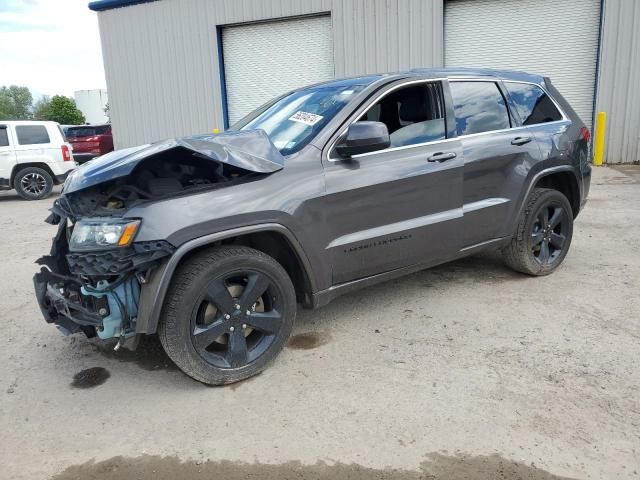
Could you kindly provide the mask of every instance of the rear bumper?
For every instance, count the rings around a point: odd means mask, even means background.
[[[73,157],[76,162],[80,164],[84,163],[98,156],[99,156],[99,154],[93,153],[73,153]]]

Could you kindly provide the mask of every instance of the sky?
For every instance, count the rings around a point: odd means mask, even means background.
[[[75,90],[106,88],[102,59],[97,14],[87,8],[89,0],[0,0],[0,86],[13,84],[29,87],[35,99],[43,95],[61,94],[72,97]]]

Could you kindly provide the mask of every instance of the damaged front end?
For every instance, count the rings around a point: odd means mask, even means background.
[[[47,322],[55,324],[65,334],[83,332],[89,337],[97,336],[103,340],[118,337],[117,349],[129,338],[135,338],[142,313],[140,306],[143,290],[154,270],[175,251],[175,246],[162,239],[147,241],[136,241],[144,227],[144,218],[130,218],[126,215],[130,209],[142,204],[229,186],[256,180],[283,167],[283,158],[262,130],[255,130],[214,136],[208,135],[172,140],[141,147],[116,151],[84,164],[69,176],[60,197],[55,201],[47,222],[58,227],[50,253],[36,261],[43,267],[33,278],[38,303]]]

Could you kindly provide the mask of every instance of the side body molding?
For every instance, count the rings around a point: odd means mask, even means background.
[[[253,233],[269,231],[280,233],[286,237],[295,251],[309,280],[312,292],[316,290],[312,269],[308,259],[302,247],[292,232],[283,225],[275,223],[267,223],[246,226],[218,232],[193,239],[181,245],[167,261],[159,265],[142,288],[136,328],[136,333],[142,333],[151,334],[156,332],[166,294],[175,271],[183,257],[193,250],[230,238]]]

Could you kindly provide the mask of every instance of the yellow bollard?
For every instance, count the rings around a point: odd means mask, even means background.
[[[593,161],[595,166],[603,166],[604,144],[605,140],[606,120],[606,112],[598,112],[596,116],[594,142],[594,159]]]

